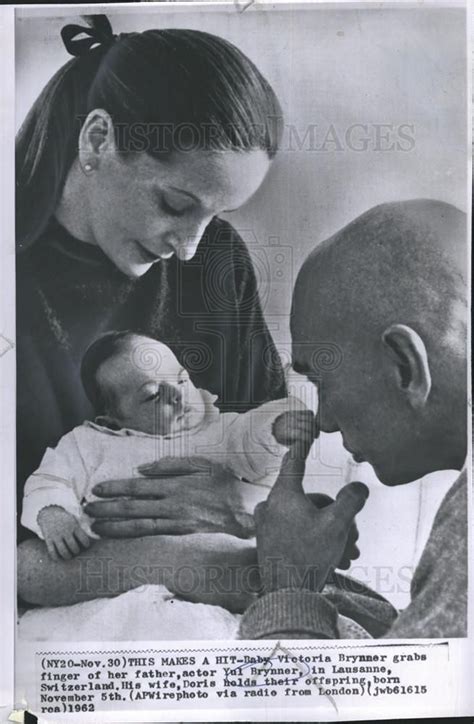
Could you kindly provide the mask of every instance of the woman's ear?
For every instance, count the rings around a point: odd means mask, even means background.
[[[400,324],[394,324],[385,330],[382,336],[382,340],[396,368],[400,389],[405,392],[412,407],[419,408],[424,406],[430,394],[432,382],[427,351],[424,342],[415,330],[408,326]]]
[[[109,114],[104,109],[95,109],[89,113],[82,126],[79,138],[79,158],[82,168],[88,172],[95,170],[98,166],[102,155],[107,151],[115,151],[116,149],[114,130],[112,120]]]

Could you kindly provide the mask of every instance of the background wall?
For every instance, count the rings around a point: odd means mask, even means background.
[[[242,12],[216,7],[208,10],[167,6],[106,9],[116,33],[155,27],[190,27],[216,33],[235,43],[253,60],[275,88],[284,109],[286,125],[282,149],[261,189],[245,207],[227,217],[248,243],[260,281],[260,290],[267,320],[285,361],[289,359],[288,314],[294,277],[310,248],[376,203],[415,197],[438,198],[466,209],[466,123],[464,11],[457,9],[297,9],[284,10],[260,5]],[[403,607],[408,599],[408,569],[414,565],[424,545],[434,513],[455,475],[442,472],[399,490],[382,487],[367,464],[357,466],[348,459],[338,435],[323,435],[313,448],[307,476],[307,488],[334,493],[348,480],[364,480],[371,487],[371,499],[359,517],[361,557],[352,572]],[[17,64],[17,121],[19,125],[43,85],[68,57],[58,34],[65,22],[82,22],[72,9],[63,11],[26,8],[18,12],[16,42]],[[294,376],[294,384],[300,387],[303,382]]]

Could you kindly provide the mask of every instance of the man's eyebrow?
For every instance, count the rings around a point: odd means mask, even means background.
[[[146,381],[137,389],[140,391],[145,387],[150,385],[153,384],[158,385],[158,382],[155,380],[151,379]]]

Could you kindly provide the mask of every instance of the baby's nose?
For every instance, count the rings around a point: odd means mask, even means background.
[[[181,392],[178,388],[171,384],[163,381],[160,385],[160,399],[166,404],[173,405],[177,405],[181,403],[182,396]]]

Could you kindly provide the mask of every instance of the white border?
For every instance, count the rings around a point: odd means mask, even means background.
[[[2,91],[0,109],[0,216],[1,220],[0,233],[1,251],[0,274],[1,293],[0,316],[0,408],[1,412],[0,423],[0,469],[2,490],[0,510],[0,529],[1,533],[0,556],[1,583],[0,588],[1,613],[0,628],[0,713],[2,717],[14,701],[14,636],[16,628],[16,560],[15,549],[16,527],[15,516],[16,502],[15,481],[16,475],[15,448],[16,368],[14,351],[9,345],[15,341],[15,248],[14,221],[14,76],[14,13],[11,7],[0,8],[0,38],[2,77]]]
[[[322,0],[306,0],[295,2],[280,0],[262,0],[249,4],[239,0],[232,2],[216,0],[213,2],[150,2],[95,5],[81,4],[60,6],[56,5],[9,5],[0,8],[0,38],[2,77],[2,101],[0,107],[0,160],[1,186],[0,201],[2,257],[0,267],[1,283],[0,332],[7,344],[15,340],[15,283],[14,200],[14,75],[14,8],[20,17],[77,15],[78,11],[96,13],[113,11],[118,14],[126,14],[139,8],[141,13],[187,11],[201,8],[209,11],[233,8],[238,12],[252,12],[291,9],[332,8],[351,9],[464,8],[463,0],[415,2],[408,0],[381,3],[376,0],[364,2],[326,2]],[[0,527],[3,543],[0,547],[1,579],[0,668],[0,712],[2,721],[6,721],[14,704],[14,638],[16,614],[15,593],[15,557],[12,553],[15,545],[15,415],[15,354],[7,349],[0,357],[1,443],[1,465],[3,492],[0,509]],[[470,555],[470,639],[450,641],[451,664],[459,679],[458,703],[452,716],[467,716],[474,713],[474,653],[473,649],[474,565]],[[295,714],[261,708],[252,710],[226,707],[219,711],[218,718],[223,721],[258,720],[284,721],[295,718]],[[472,71],[472,7],[467,5],[468,20],[466,24],[468,77],[467,114],[469,144],[472,143],[471,113]],[[162,710],[151,712],[131,712],[128,721],[183,721],[183,711],[190,716],[191,710]],[[193,721],[210,721],[217,712],[201,709],[192,712]],[[123,714],[98,712],[101,721],[124,721]],[[297,718],[304,721],[313,721],[316,711],[300,708]],[[472,460],[472,422],[469,416],[468,460]],[[468,468],[470,509],[472,522],[472,470]],[[461,701],[463,683],[471,693],[472,702]],[[472,178],[472,162],[469,145],[468,149],[468,178]],[[466,190],[467,207],[471,209],[471,192],[468,186]],[[474,537],[471,524],[469,549],[472,554]],[[471,360],[469,360],[469,397],[471,401]],[[371,718],[371,712],[367,711],[353,719]],[[81,721],[98,721],[85,715],[81,715]],[[373,711],[372,718],[380,718],[380,713]],[[470,215],[468,240],[470,237],[472,220]],[[471,249],[468,243],[468,260],[471,261]],[[170,643],[170,648],[178,648],[177,643]],[[469,350],[473,343],[469,332]],[[134,642],[135,647],[140,648],[139,642]]]

